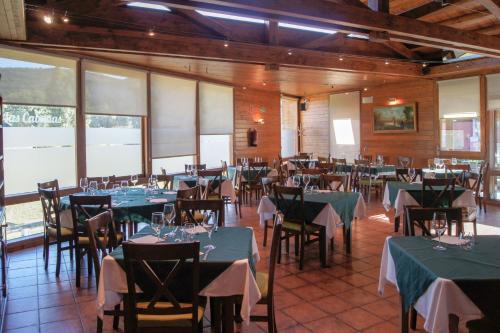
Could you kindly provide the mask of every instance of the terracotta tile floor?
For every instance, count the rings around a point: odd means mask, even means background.
[[[373,332],[389,333],[399,331],[399,297],[393,287],[388,287],[384,296],[379,296],[377,292],[380,256],[385,238],[393,233],[393,226],[379,202],[374,200],[367,208],[367,218],[354,222],[352,254],[348,256],[342,251],[342,235],[338,232],[335,242],[335,250],[329,257],[331,267],[320,269],[317,247],[306,248],[306,262],[304,270],[300,272],[294,256],[284,254],[276,273],[276,304],[278,331],[283,332]],[[55,279],[55,253],[51,252],[51,259],[48,271],[44,271],[41,247],[10,253],[8,274],[9,296],[5,328],[8,333],[55,332],[96,332],[96,290],[93,276],[89,281],[83,277],[81,289],[74,287],[74,265],[65,254],[60,277]],[[261,246],[263,233],[258,224],[255,204],[243,208],[243,219],[238,219],[231,207],[227,215],[229,225],[253,226],[259,244],[262,259],[257,268],[266,271],[269,249]],[[500,234],[500,209],[490,206],[487,214],[479,214],[479,234]],[[236,326],[236,332],[266,332],[266,325],[252,323],[248,326]],[[110,320],[105,320],[105,332],[112,332]],[[418,318],[418,326],[421,332],[422,319]],[[262,312],[264,308],[258,308],[255,312]],[[119,324],[123,332],[123,322]]]

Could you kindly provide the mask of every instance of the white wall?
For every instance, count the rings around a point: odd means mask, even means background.
[[[329,105],[330,121],[330,153],[332,157],[339,158],[346,158],[348,162],[354,160],[358,156],[360,149],[360,92],[354,92],[335,94],[330,95]]]

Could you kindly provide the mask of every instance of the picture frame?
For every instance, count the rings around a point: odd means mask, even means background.
[[[408,103],[404,104],[380,106],[373,107],[373,133],[408,133],[417,132],[417,103]]]

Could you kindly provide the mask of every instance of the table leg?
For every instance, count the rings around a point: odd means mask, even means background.
[[[351,241],[352,243],[351,236],[351,228],[346,228],[344,224],[343,228],[344,240],[344,244],[346,249],[346,253],[350,254],[351,252]]]
[[[459,317],[454,314],[449,314],[449,332],[452,333],[458,333],[459,331]]]
[[[400,222],[400,218],[399,216],[395,216],[394,221],[394,232],[398,232],[399,230]]]
[[[234,298],[232,297],[224,297],[222,298],[223,306],[223,333],[234,333]]]
[[[327,256],[328,246],[328,242],[326,238],[326,228],[321,226],[320,231],[320,238],[319,242],[320,250],[320,254],[321,264],[323,268],[327,267]]]
[[[401,295],[400,294],[401,302],[400,300],[401,306],[401,333],[408,333],[409,331],[409,312],[404,306],[403,296]]]

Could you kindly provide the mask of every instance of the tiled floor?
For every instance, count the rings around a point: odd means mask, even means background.
[[[386,333],[399,331],[399,297],[394,288],[389,287],[382,298],[377,292],[380,256],[385,238],[393,233],[393,226],[379,202],[372,202],[367,208],[367,218],[354,222],[352,254],[346,257],[342,250],[342,235],[337,233],[334,252],[330,257],[331,268],[321,269],[317,257],[318,249],[313,247],[306,249],[307,260],[304,270],[300,271],[293,255],[283,257],[282,262],[277,269],[276,288],[277,323],[279,332],[377,332]],[[63,333],[80,332],[96,332],[96,291],[94,279],[82,279],[82,288],[74,287],[74,266],[66,254],[60,277],[55,279],[55,257],[52,252],[49,270],[44,270],[41,247],[10,254],[8,275],[9,293],[5,330],[10,333],[53,332]],[[227,216],[229,225],[253,226],[258,240],[262,259],[257,268],[267,270],[268,249],[261,246],[263,233],[259,226],[255,203],[253,207],[244,207],[242,219],[238,219],[231,208]],[[500,209],[489,207],[488,213],[479,217],[479,234],[500,234]],[[266,332],[266,325],[253,323],[248,326],[236,327],[239,332]],[[110,320],[105,320],[105,332],[112,332]],[[417,326],[423,327],[420,318]]]

